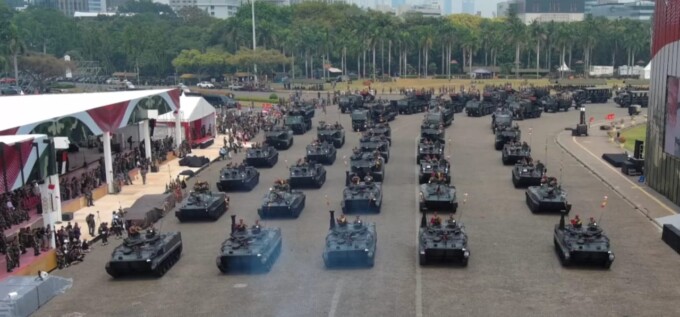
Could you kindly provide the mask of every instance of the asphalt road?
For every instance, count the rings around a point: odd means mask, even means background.
[[[617,258],[610,270],[587,268],[562,268],[552,247],[552,229],[559,219],[557,215],[533,215],[524,203],[524,192],[511,186],[510,167],[502,166],[499,152],[494,150],[489,117],[471,118],[458,115],[446,135],[453,142],[446,147],[453,161],[453,182],[461,193],[469,193],[468,202],[460,206],[457,216],[467,227],[470,241],[471,257],[468,267],[418,267],[416,257],[416,244],[419,215],[416,208],[415,141],[422,115],[400,116],[391,124],[393,144],[384,187],[384,204],[381,215],[364,217],[365,221],[377,221],[378,245],[375,267],[371,269],[325,270],[321,256],[328,227],[328,210],[324,196],[328,196],[332,208],[339,210],[345,170],[342,159],[358,141],[358,135],[350,132],[334,166],[327,167],[329,178],[321,190],[307,190],[307,205],[299,219],[267,221],[263,225],[282,227],[283,252],[270,273],[257,275],[221,275],[215,265],[215,257],[229,230],[229,215],[236,214],[251,224],[257,217],[256,208],[273,180],[288,176],[284,161],[293,162],[304,155],[304,148],[315,136],[315,130],[296,138],[294,147],[281,153],[279,162],[273,169],[261,169],[261,182],[252,192],[231,194],[232,208],[217,222],[180,224],[171,213],[158,227],[165,231],[182,231],[185,252],[179,262],[161,279],[112,280],[103,269],[116,242],[105,247],[97,245],[84,263],[53,274],[75,278],[73,287],[41,308],[35,316],[418,316],[680,316],[680,274],[680,257],[661,241],[659,229],[616,195],[553,142],[556,133],[576,123],[579,114],[572,110],[566,113],[546,114],[541,118],[519,122],[525,140],[532,144],[535,159],[546,161],[550,174],[561,178],[573,205],[572,214],[580,214],[583,219],[602,216],[601,224],[609,235]],[[610,104],[589,106],[589,115],[599,119],[611,111],[623,116],[624,111]],[[326,117],[318,111],[314,120],[339,121],[346,127],[350,126],[349,116],[340,115],[333,106]],[[214,184],[224,163],[216,163],[196,177]],[[604,195],[609,197],[606,209],[599,208]]]

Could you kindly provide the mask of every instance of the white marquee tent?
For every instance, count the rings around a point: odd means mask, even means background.
[[[183,132],[181,136],[192,145],[198,145],[206,141],[214,139],[216,132],[216,109],[201,96],[189,96],[181,95],[180,100],[181,107],[180,110],[180,120]],[[158,117],[155,131],[159,132],[153,134],[155,138],[174,135],[173,131],[175,128],[175,115],[171,112]]]
[[[644,68],[644,72],[643,72],[641,80],[642,79],[650,79],[651,75],[652,63],[650,60],[650,63]]]

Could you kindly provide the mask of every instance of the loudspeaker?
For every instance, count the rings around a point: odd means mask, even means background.
[[[634,158],[639,159],[644,159],[644,141],[640,140],[635,140],[634,151]]]
[[[73,213],[62,213],[62,221],[72,221],[73,219]]]
[[[678,253],[680,253],[680,231],[674,225],[668,224],[664,224],[662,234],[662,240],[668,245],[672,248]]]

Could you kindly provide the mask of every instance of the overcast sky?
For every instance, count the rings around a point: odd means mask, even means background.
[[[491,17],[493,12],[496,12],[496,4],[505,0],[475,0],[475,11],[481,11],[484,17]],[[462,1],[458,1],[454,0],[454,11],[459,11],[461,6]]]

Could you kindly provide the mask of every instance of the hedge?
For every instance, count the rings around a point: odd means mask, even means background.
[[[273,99],[258,97],[238,97],[238,95],[235,99],[238,101],[245,102],[252,102],[271,103],[276,103],[279,101],[277,97],[277,99]]]

